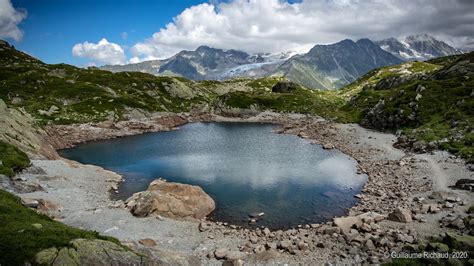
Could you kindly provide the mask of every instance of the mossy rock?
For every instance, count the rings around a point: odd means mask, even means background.
[[[35,263],[42,265],[113,265],[118,262],[122,265],[143,265],[147,263],[147,258],[137,254],[123,247],[111,242],[97,239],[76,239],[70,242],[70,247],[65,247],[58,250],[57,248],[51,248],[38,252],[35,257]]]
[[[466,235],[460,235],[455,233],[449,232],[447,232],[443,240],[443,242],[447,244],[451,249],[460,250],[465,250],[471,252],[469,253],[474,253],[474,236]]]
[[[443,243],[433,242],[428,243],[428,244],[426,249],[430,251],[434,251],[443,253],[448,252],[449,252],[450,249],[449,246]]]
[[[472,206],[470,206],[467,212],[469,214],[474,214],[474,205]]]

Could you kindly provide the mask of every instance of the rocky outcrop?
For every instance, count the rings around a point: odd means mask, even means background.
[[[0,99],[0,140],[2,140],[17,147],[28,154],[37,156],[40,155],[50,159],[56,159],[60,157],[53,148],[43,137],[45,134],[43,130],[37,127],[34,118],[30,115],[23,111],[12,108],[8,108],[4,101]]]
[[[455,183],[454,188],[459,189],[471,191],[471,192],[474,191],[474,179],[460,179]]]
[[[136,193],[125,202],[133,215],[140,217],[146,217],[154,214],[171,218],[186,219],[203,219],[215,209],[215,203],[213,199],[203,191],[200,187],[176,183],[169,182],[159,179],[152,182],[146,191]]]
[[[427,79],[425,78],[427,77],[422,74],[409,74],[411,75],[394,76],[382,79],[375,85],[374,89],[377,90],[388,90],[392,88],[397,87],[403,84],[405,84],[412,81],[422,79]]]
[[[42,251],[36,254],[35,259],[35,263],[41,265],[153,265],[153,262],[148,260],[148,258],[137,254],[123,247],[111,242],[102,240],[94,239],[90,240],[84,239],[76,239],[70,242],[71,247],[66,247],[59,249],[54,247]]]
[[[299,86],[298,84],[293,82],[287,81],[279,81],[279,82],[275,84],[272,88],[272,92],[277,93],[287,93],[296,90]]]

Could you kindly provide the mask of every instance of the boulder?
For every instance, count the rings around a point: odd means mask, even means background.
[[[272,87],[272,92],[277,93],[287,93],[293,91],[299,87],[299,85],[293,82],[287,81],[281,81],[277,83]]]
[[[474,179],[460,179],[455,183],[454,188],[471,191],[474,191]]]
[[[347,217],[343,217],[335,218],[333,222],[335,226],[336,226],[344,233],[348,233],[352,227],[353,228],[355,226],[360,226],[362,223],[361,219],[359,217],[353,216],[349,216]]]
[[[136,193],[126,201],[126,205],[133,215],[140,217],[146,217],[153,214],[160,215],[171,218],[184,219],[203,219],[215,209],[215,203],[213,199],[203,191],[200,187],[183,184],[169,182],[159,179],[152,182],[146,191]]]
[[[399,222],[406,223],[412,222],[412,217],[411,212],[407,210],[400,207],[397,207],[393,212],[388,215],[388,220]]]
[[[155,240],[148,238],[144,238],[146,239],[140,239],[139,242],[141,244],[144,246],[148,247],[152,247],[157,245],[156,241],[153,241]]]

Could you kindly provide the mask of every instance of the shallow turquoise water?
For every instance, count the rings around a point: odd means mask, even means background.
[[[161,177],[170,181],[201,186],[216,202],[217,208],[210,218],[221,221],[248,226],[248,213],[265,212],[263,219],[259,220],[256,226],[264,225],[274,229],[290,227],[300,224],[326,221],[335,216],[343,215],[346,209],[357,203],[353,195],[359,193],[366,180],[365,176],[356,174],[356,162],[349,157],[335,150],[324,150],[319,146],[292,135],[284,135],[272,133],[276,126],[271,124],[249,123],[194,123],[183,126],[178,131],[153,133],[83,144],[73,148],[60,151],[61,156],[84,163],[98,165],[122,174],[125,178],[119,189],[119,197],[125,199],[135,192],[145,190],[152,180]]]

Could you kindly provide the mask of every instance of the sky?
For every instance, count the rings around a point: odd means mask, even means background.
[[[305,52],[316,44],[329,44],[345,39],[369,38],[375,40],[391,37],[399,38],[413,34],[430,34],[458,48],[474,49],[474,0],[246,0],[174,0],[132,0],[0,0],[0,38],[11,42],[15,47],[49,63],[66,63],[80,66],[133,63],[147,60],[167,58],[182,50],[192,50],[202,45],[218,48],[242,50],[251,53],[267,52],[274,53],[285,51]]]

